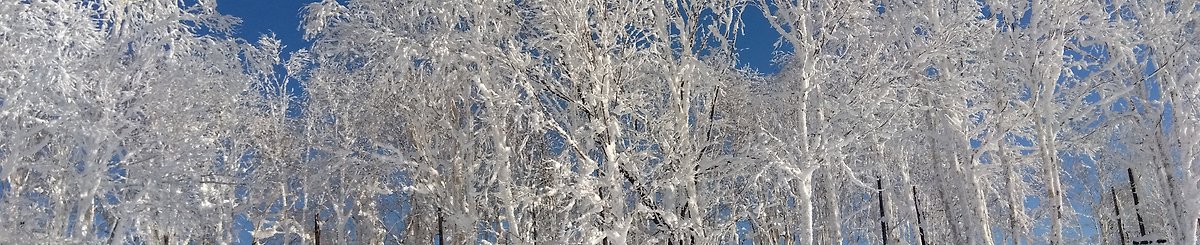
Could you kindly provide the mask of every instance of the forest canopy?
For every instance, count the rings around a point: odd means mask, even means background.
[[[1195,0],[1032,1],[770,0],[531,0],[509,1],[449,0],[322,0],[301,9],[304,46],[286,55],[273,35],[247,41],[234,35],[240,19],[217,12],[215,0],[22,0],[0,2],[0,243],[267,244],[1053,244],[1198,244],[1200,211],[1200,5]],[[782,47],[771,59],[780,71],[766,75],[744,65],[746,44]],[[748,26],[770,30],[777,40],[743,38]]]

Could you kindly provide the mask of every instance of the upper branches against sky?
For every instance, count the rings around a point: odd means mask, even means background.
[[[213,1],[11,1],[0,5],[0,184],[0,241],[42,241],[56,243],[426,243],[585,244],[881,243],[894,244],[1117,243],[1150,239],[1182,244],[1195,244],[1200,220],[1200,96],[1196,17],[1200,7],[1193,1],[925,1],[561,1],[324,1],[305,6],[300,25],[308,42],[281,60],[281,42],[268,35],[253,42],[232,37],[238,18],[217,13]],[[765,75],[745,69],[747,44],[777,47],[778,73]],[[769,30],[771,39],[745,33],[751,30]]]

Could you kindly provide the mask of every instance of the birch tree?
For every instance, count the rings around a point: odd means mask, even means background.
[[[174,2],[53,2],[32,1],[0,3],[1,48],[5,65],[0,80],[0,123],[5,129],[0,138],[0,172],[4,186],[0,200],[3,240],[66,243],[114,243],[139,240],[174,240],[219,241],[228,236],[229,220],[210,213],[228,213],[238,206],[223,187],[213,185],[220,178],[238,171],[235,163],[213,164],[214,157],[244,149],[243,120],[258,115],[258,88],[267,81],[270,63],[277,62],[278,42],[266,37],[256,44],[217,36],[229,32],[236,19],[216,14],[211,3],[181,5]],[[207,28],[213,35],[197,35],[197,28]]]
[[[280,42],[267,36],[253,42],[231,38],[238,19],[217,13],[213,1],[15,1],[0,5],[0,129],[0,241],[83,243],[725,244],[729,243],[810,244],[872,243],[891,244],[1064,244],[1151,240],[1195,244],[1200,223],[1200,155],[1196,44],[1197,4],[1193,1],[697,1],[324,1],[303,8],[301,27],[309,44],[280,61]],[[778,74],[760,74],[744,68],[743,46],[777,46]],[[748,25],[758,25],[779,39],[744,38]]]

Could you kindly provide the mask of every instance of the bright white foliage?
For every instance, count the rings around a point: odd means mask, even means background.
[[[1196,1],[750,1],[414,0],[410,1],[324,0],[304,8],[302,28],[312,44],[280,61],[280,43],[269,36],[252,43],[227,36],[238,20],[216,13],[213,1],[33,1],[0,2],[0,189],[0,242],[44,241],[51,243],[246,243],[248,239],[264,243],[641,244],[829,244],[833,243],[942,244],[1108,244],[1152,237],[1180,244],[1196,244],[1200,217],[1200,53]],[[739,47],[772,45],[781,46],[779,74],[763,75],[742,68]],[[779,39],[741,38],[747,27],[773,30]],[[287,92],[288,80],[301,82],[303,92]]]

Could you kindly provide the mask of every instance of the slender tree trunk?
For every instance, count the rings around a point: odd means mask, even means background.
[[[1168,154],[1169,148],[1166,137],[1161,130],[1154,130],[1155,132],[1157,159],[1155,168],[1157,175],[1162,176],[1157,181],[1166,193],[1166,196],[1169,200],[1164,208],[1168,215],[1162,215],[1166,220],[1168,230],[1163,235],[1168,237],[1175,236],[1185,236],[1180,232],[1184,222],[1179,202],[1182,199],[1180,189],[1176,187],[1176,179],[1174,174],[1176,170],[1172,165],[1172,159]],[[1176,121],[1172,128],[1179,128]],[[1178,133],[1178,131],[1173,130],[1173,133]]]
[[[883,176],[881,175],[877,180],[876,187],[878,190],[881,232],[882,232],[883,244],[900,244],[900,237],[897,233],[898,225],[898,221],[892,195],[890,185],[884,185]]]
[[[444,215],[441,208],[438,208],[437,211],[437,224],[436,222],[437,228],[437,232],[436,237],[439,245],[440,244],[447,244],[447,241],[445,239],[444,218]]]
[[[807,112],[809,110],[808,103],[811,84],[808,71],[816,60],[805,60],[805,72],[803,72],[801,79],[801,89],[802,89],[799,108],[799,119],[798,117],[800,131],[801,151],[804,156],[800,167],[808,167],[815,164],[812,155],[816,153],[811,146]],[[801,177],[800,187],[801,215],[801,219],[800,223],[801,227],[800,239],[802,244],[813,244],[813,218],[812,185],[812,172],[810,171]]]
[[[954,217],[957,213],[958,208],[954,204],[952,200],[953,197],[948,194],[946,190],[953,187],[943,183],[938,188],[938,193],[941,201],[942,209],[942,217],[946,223],[943,228],[939,229],[940,233],[944,234],[949,237],[934,239],[948,239],[954,244],[965,244],[968,242],[962,237],[961,228],[961,217]]]
[[[1017,165],[1010,157],[1006,148],[1007,142],[1000,143],[998,152],[1000,163],[1005,169],[1005,189],[1009,212],[1009,228],[1011,233],[1010,238],[1016,243],[1026,236],[1026,230],[1024,226],[1025,221],[1023,197],[1024,193],[1017,190],[1021,183],[1017,169]]]
[[[1179,214],[1183,227],[1181,227],[1182,236],[1179,240],[1185,244],[1200,244],[1200,204],[1189,202],[1185,200],[1200,200],[1200,133],[1197,133],[1200,129],[1200,106],[1195,103],[1200,100],[1200,86],[1193,84],[1184,86],[1176,81],[1171,83],[1175,87],[1169,91],[1174,107],[1172,134],[1176,138],[1180,155],[1179,162],[1182,166],[1184,175],[1179,195],[1176,200],[1177,206],[1180,201],[1184,202],[1183,206],[1176,209],[1182,212]],[[1189,90],[1193,91],[1191,103],[1178,93]],[[1191,114],[1185,113],[1190,108]]]
[[[1119,200],[1115,187],[1111,188],[1115,215],[1116,224],[1117,228],[1117,234],[1120,244],[1126,244],[1125,233],[1121,215],[1121,208]]]
[[[801,239],[801,244],[814,244],[813,237],[814,226],[813,219],[812,183],[812,175],[810,170],[809,172],[800,177],[799,182],[799,193],[798,197],[801,218],[800,223],[800,230],[799,239]]]
[[[1038,54],[1046,55],[1033,57],[1037,64],[1032,64],[1038,77],[1034,79],[1031,89],[1037,89],[1037,95],[1033,110],[1035,114],[1034,120],[1038,141],[1039,153],[1044,169],[1044,179],[1047,191],[1045,202],[1049,204],[1050,227],[1049,243],[1053,245],[1063,245],[1064,207],[1064,197],[1062,185],[1060,178],[1060,168],[1057,153],[1056,130],[1051,126],[1056,124],[1055,120],[1055,91],[1058,86],[1057,82],[1062,73],[1064,44],[1066,40],[1063,28],[1059,26],[1062,22],[1052,18],[1058,7],[1057,2],[1033,1],[1031,7],[1033,14],[1031,23],[1039,23],[1031,26],[1032,32],[1046,36],[1037,44]]]
[[[945,231],[952,239],[952,243],[959,244],[966,244],[970,242],[962,237],[962,226],[968,222],[960,217],[952,217],[955,215],[961,216],[961,210],[954,199],[962,197],[958,192],[952,191],[953,195],[947,193],[947,190],[957,190],[961,189],[960,180],[962,178],[960,169],[956,165],[947,161],[943,154],[943,150],[940,146],[941,144],[936,136],[941,134],[936,118],[932,110],[924,112],[926,131],[926,135],[935,136],[929,138],[928,147],[932,162],[928,165],[935,171],[935,179],[938,180],[938,193],[941,200],[946,226],[949,230]],[[929,107],[936,108],[941,105],[936,105],[928,98],[932,95],[926,94],[922,96],[922,103]]]
[[[840,185],[834,180],[838,180],[833,176],[838,175],[838,171],[834,171],[833,168],[827,168],[824,175],[824,182],[827,187],[825,193],[826,211],[828,212],[824,225],[828,227],[828,233],[830,238],[829,243],[832,244],[842,244],[844,239],[841,231],[840,208],[839,204],[840,204],[839,196],[840,192]]]
[[[1050,206],[1049,207],[1051,217],[1050,244],[1058,245],[1062,244],[1063,220],[1064,222],[1063,197],[1061,183],[1059,179],[1059,168],[1055,150],[1054,151],[1052,136],[1043,119],[1038,121],[1039,134],[1039,146],[1040,150],[1039,155],[1043,163],[1045,184],[1047,191],[1047,202]],[[1047,101],[1039,101],[1039,103],[1049,103],[1048,99]]]
[[[912,187],[912,198],[914,210],[915,220],[917,223],[918,238],[921,245],[928,245],[928,238],[925,231],[921,211],[921,207],[919,199],[919,195],[917,191],[917,188],[914,184]]]
[[[964,163],[970,167],[964,170],[967,179],[968,189],[971,195],[971,202],[973,209],[976,226],[972,226],[975,230],[972,236],[977,235],[981,238],[983,244],[990,245],[994,244],[993,237],[991,231],[991,225],[990,218],[987,207],[986,195],[976,172],[975,163]],[[977,243],[973,241],[972,243]]]
[[[320,234],[319,215],[318,214],[314,213],[313,220],[313,230],[314,244],[316,245],[320,245],[321,241]]]

